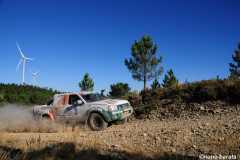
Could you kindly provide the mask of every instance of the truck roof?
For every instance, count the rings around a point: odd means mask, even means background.
[[[79,95],[83,94],[94,93],[98,93],[94,91],[82,91],[80,92],[71,92],[59,94],[54,94],[56,95],[60,95],[73,94],[81,94]]]

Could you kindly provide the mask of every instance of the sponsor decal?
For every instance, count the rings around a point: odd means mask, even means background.
[[[53,112],[49,111],[47,113],[54,122],[56,119],[57,118],[54,118],[52,113]]]
[[[77,115],[77,108],[74,108],[74,114]]]
[[[55,105],[53,107],[53,113],[54,117],[60,116],[59,115],[64,108],[68,103],[69,95],[65,95],[57,97],[57,101]]]
[[[38,110],[37,110],[34,112],[34,116],[39,116],[40,115],[40,111]]]

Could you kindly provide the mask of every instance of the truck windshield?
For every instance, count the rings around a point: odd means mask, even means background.
[[[97,101],[107,99],[105,98],[101,95],[98,93],[89,93],[87,94],[81,94],[82,98],[85,98],[83,99],[87,102]]]

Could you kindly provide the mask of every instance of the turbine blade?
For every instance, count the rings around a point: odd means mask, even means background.
[[[29,69],[32,74],[34,74],[30,69]]]
[[[38,71],[34,74],[36,74],[40,71]]]
[[[16,70],[16,72],[18,68],[22,60],[23,59],[21,59],[19,64]]]
[[[24,56],[21,51],[19,46],[17,42],[16,42],[20,52],[23,59]]]
[[[35,59],[27,58],[25,59],[33,60]]]

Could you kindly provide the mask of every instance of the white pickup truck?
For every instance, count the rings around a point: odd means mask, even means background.
[[[128,117],[134,112],[130,104],[127,100],[112,99],[108,99],[104,97],[96,92],[74,92],[72,93],[58,94],[54,95],[53,101],[47,104],[49,105],[35,106],[33,109],[33,113],[36,118],[41,118],[41,120],[47,120],[51,119],[52,121],[73,122],[84,122],[88,123],[93,130],[104,130],[107,126],[109,122],[115,122],[118,124],[122,124],[126,122]]]

